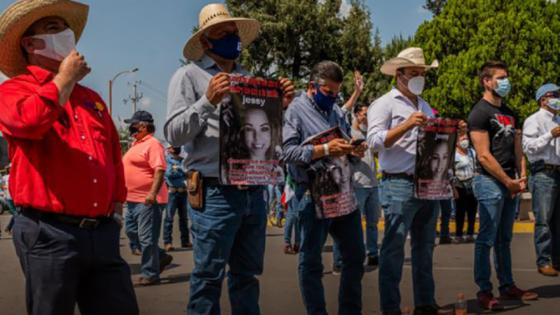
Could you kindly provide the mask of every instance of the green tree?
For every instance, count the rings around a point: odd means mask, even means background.
[[[428,61],[435,59],[440,60],[440,68],[429,75],[427,89],[423,95],[428,101],[444,115],[454,117],[466,117],[475,103],[479,100],[482,91],[477,75],[482,64],[488,60],[501,60],[508,63],[513,89],[505,101],[524,119],[538,108],[533,96],[537,88],[545,82],[559,82],[560,76],[557,66],[560,61],[559,51],[560,47],[560,18],[560,5],[544,0],[449,0],[444,11],[432,20],[421,25],[416,33],[414,44],[423,47]]]
[[[430,11],[435,15],[439,15],[442,11],[444,7],[447,2],[447,0],[426,0],[426,4],[422,7]]]

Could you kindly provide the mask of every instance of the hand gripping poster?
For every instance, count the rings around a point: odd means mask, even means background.
[[[284,173],[280,162],[282,138],[282,91],[278,81],[237,75],[231,75],[230,80],[230,93],[221,105],[220,114],[220,182],[224,185],[274,185],[284,181]]]
[[[334,218],[346,215],[357,209],[357,203],[352,185],[352,175],[351,157],[346,156],[334,157],[329,156],[316,161],[309,167],[308,174],[310,181],[310,192],[315,204],[316,215],[318,219]],[[335,127],[314,136],[306,140],[303,144],[322,145],[334,139],[341,138],[349,140],[349,138],[339,127]]]
[[[443,118],[432,118],[419,130],[418,135],[415,174],[415,196],[420,199],[439,200],[450,199],[453,195],[450,178],[453,173],[453,167],[458,124],[458,120]]]

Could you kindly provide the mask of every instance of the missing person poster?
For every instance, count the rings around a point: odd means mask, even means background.
[[[223,185],[274,185],[284,181],[284,173],[280,162],[282,138],[282,90],[278,81],[235,75],[231,75],[230,80],[230,92],[225,101],[221,104],[220,115],[220,180]]]
[[[340,157],[325,157],[313,163],[309,169],[308,174],[310,181],[310,192],[315,204],[317,218],[321,219],[334,218],[346,215],[357,209],[357,203],[352,185],[352,169],[349,156],[342,156]],[[304,144],[318,145],[327,143],[334,139],[341,138],[349,140],[349,138],[339,127],[335,127],[314,136],[306,140]]]
[[[443,118],[433,118],[428,120],[426,124],[420,128],[418,135],[417,150],[415,172],[415,196],[420,199],[438,200],[449,199],[453,197],[453,193],[450,181],[450,177],[453,173],[453,167],[458,124],[458,120]]]

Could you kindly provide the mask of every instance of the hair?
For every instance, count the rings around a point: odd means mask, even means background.
[[[508,71],[508,69],[507,65],[503,62],[501,61],[491,60],[486,62],[485,62],[480,69],[479,74],[479,78],[481,86],[484,86],[484,79],[491,78],[492,78],[494,74],[496,69],[500,69],[503,70]]]
[[[362,111],[362,110],[365,106],[367,109],[368,105],[364,103],[359,103],[355,105],[353,109],[353,114],[355,115]]]
[[[423,179],[432,179],[434,175],[431,168],[432,157],[437,147],[443,144],[447,146],[449,155],[453,152],[452,147],[454,147],[456,140],[454,142],[451,136],[446,140],[438,138],[434,135],[426,135],[425,139],[418,151],[419,151],[421,159],[419,168],[416,170],[418,178]],[[453,158],[449,157],[447,163],[446,169],[449,169]]]
[[[143,121],[142,123],[145,125],[148,132],[149,133],[155,133],[156,128],[154,123],[152,122],[147,122]]]
[[[321,80],[328,80],[332,81],[336,83],[342,83],[344,79],[343,71],[341,67],[336,63],[332,61],[326,60],[320,62],[314,66],[311,72],[310,77],[310,81],[317,82]]]

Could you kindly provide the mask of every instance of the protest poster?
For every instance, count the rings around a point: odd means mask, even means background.
[[[284,173],[280,162],[282,138],[282,90],[278,81],[237,75],[230,75],[230,92],[220,106],[220,182],[224,185],[274,185],[284,181]]]
[[[310,167],[308,171],[308,175],[310,180],[310,192],[315,204],[316,216],[320,219],[334,218],[346,215],[357,209],[357,203],[352,185],[352,170],[350,156],[346,156],[334,157],[328,156],[314,162]],[[321,145],[329,142],[334,139],[341,138],[349,140],[350,139],[339,127],[335,127],[318,134],[306,140],[303,144]]]
[[[450,178],[453,173],[453,168],[457,136],[458,120],[443,118],[432,118],[427,120],[426,124],[420,128],[418,134],[417,149],[415,171],[415,196],[420,199],[439,200],[449,199],[453,197],[453,192],[450,183]]]

